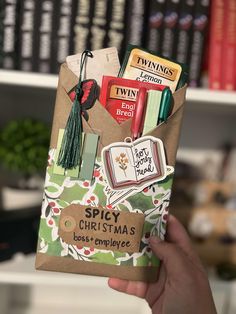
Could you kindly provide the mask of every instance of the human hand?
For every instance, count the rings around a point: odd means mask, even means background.
[[[157,282],[153,283],[148,283],[123,280],[114,278],[110,278],[108,282],[109,286],[115,290],[140,297],[145,298],[152,310],[152,314],[216,314],[216,311],[207,276],[200,260],[193,249],[189,238],[183,226],[179,223],[177,219],[170,215],[168,221],[166,241],[162,241],[156,237],[150,237],[150,245],[154,253],[162,262],[160,266],[158,278]]]

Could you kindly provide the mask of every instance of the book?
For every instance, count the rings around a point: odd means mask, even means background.
[[[75,44],[74,40],[75,36],[75,29],[74,29],[77,11],[78,0],[59,0],[55,5],[54,17],[53,22],[53,27],[56,31],[54,32],[52,41],[51,46],[51,73],[58,73],[60,65],[65,62],[67,56],[74,53],[75,48]]]
[[[33,43],[33,49],[31,59],[31,63],[32,63],[31,67],[31,71],[35,72],[39,72],[39,64],[41,56],[40,55],[40,41],[42,35],[43,37],[44,32],[43,28],[49,28],[47,16],[46,17],[45,23],[41,23],[42,17],[42,13],[43,7],[42,9],[42,4],[43,2],[45,6],[45,0],[38,0],[40,1],[35,0],[35,6],[33,16],[34,20],[33,27],[33,33],[32,37]],[[43,40],[43,47],[41,47],[41,51],[42,49],[44,53],[44,55],[47,51],[48,42],[47,37]],[[43,17],[45,18],[44,14]]]
[[[236,66],[236,0],[225,0],[224,21],[223,51],[221,65],[221,89],[231,91],[236,89],[236,70],[235,72]]]
[[[4,0],[0,0],[0,68],[4,67],[3,66],[2,62],[3,60],[3,26],[4,12],[5,14],[4,9]]]
[[[33,71],[34,55],[34,40],[35,40],[34,36],[37,25],[37,20],[36,16],[38,15],[38,10],[40,7],[40,2],[36,0],[22,0],[21,2],[19,14],[20,14],[19,19],[19,42],[18,40],[19,47],[18,64],[17,69],[28,72],[29,71]]]
[[[177,28],[179,16],[180,2],[180,0],[167,0],[165,12],[164,16],[163,31],[162,43],[161,50],[161,55],[168,58],[173,59],[175,59],[174,53],[174,49],[177,42]]]
[[[147,14],[149,5],[149,1],[141,0],[130,0],[127,4],[126,9],[129,13],[129,26],[126,30],[126,45],[128,44],[132,44],[140,46],[144,46],[145,44],[145,40],[147,28]]]
[[[77,11],[75,20],[74,31],[74,52],[72,53],[81,53],[86,49],[90,49],[91,28],[94,9],[94,0],[79,0],[78,3]]]
[[[147,41],[145,45],[148,49],[153,51],[158,54],[161,54],[161,48],[163,37],[163,27],[164,17],[166,2],[165,0],[151,0],[150,3],[148,15],[148,24]]]
[[[125,52],[126,44],[125,39],[125,35],[127,30],[128,24],[128,10],[125,9],[128,8],[128,0],[112,0],[111,3],[110,19],[108,23],[107,40],[107,46],[110,47],[116,47],[118,51],[120,58],[122,59]]]
[[[51,73],[51,65],[52,61],[51,57],[52,39],[53,19],[54,9],[55,11],[54,2],[56,1],[50,0],[39,0],[40,6],[37,16],[38,20],[38,25],[35,29],[34,40],[34,48],[37,52],[34,61],[33,69],[38,72],[45,73]]]
[[[188,63],[190,53],[191,43],[193,29],[193,25],[194,11],[195,2],[191,0],[182,0],[180,7],[180,11],[177,29],[177,40],[176,49],[174,53],[176,62],[180,62],[186,64]]]
[[[19,26],[18,13],[20,1],[16,0],[2,0],[1,3],[1,16],[0,29],[1,27],[0,34],[1,38],[0,39],[1,43],[0,47],[1,51],[1,58],[0,65],[5,69],[16,69],[17,65],[17,46],[18,48],[17,42],[18,38],[17,34],[17,30]]]
[[[91,50],[96,50],[104,48],[106,44],[105,42],[108,23],[107,21],[108,1],[109,0],[94,0],[94,12],[92,20],[91,31],[90,44]]]
[[[209,88],[212,89],[217,89],[217,90],[221,88],[221,68],[220,64],[221,64],[224,52],[223,51],[223,39],[225,35],[224,28],[224,21],[225,1],[215,0],[211,7],[211,13],[210,32],[209,55]]]
[[[189,85],[193,87],[201,86],[201,79],[204,51],[207,40],[210,9],[210,0],[199,0],[196,5],[194,11],[193,32],[191,46],[190,54],[188,63],[189,65]],[[212,34],[210,31],[210,37]]]
[[[102,150],[102,161],[104,166],[104,170],[108,183],[112,189],[119,190],[150,185],[150,184],[166,177],[166,164],[163,145],[162,141],[160,139],[149,136],[144,136],[131,143],[120,142],[109,145]]]

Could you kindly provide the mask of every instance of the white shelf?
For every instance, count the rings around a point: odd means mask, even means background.
[[[22,86],[46,88],[53,89],[57,87],[58,81],[58,77],[57,75],[49,74],[33,73],[29,73],[18,71],[17,71],[0,70],[0,84],[11,85],[17,85]]]
[[[100,287],[107,287],[107,278],[101,277],[74,274],[66,273],[68,274],[62,273],[45,271],[35,270],[34,264],[35,262],[35,255],[28,255],[26,256],[21,256],[11,260],[4,262],[0,262],[0,283],[11,284],[19,284],[34,285],[34,284],[67,286]]]
[[[187,101],[192,102],[196,102],[209,103],[216,104],[231,105],[236,106],[236,91],[234,92],[222,91],[218,91],[206,89],[198,88],[188,88],[187,91],[186,97]]]
[[[58,75],[48,74],[33,73],[29,73],[17,71],[0,70],[0,84],[11,85],[16,85],[34,87],[47,88],[56,89],[58,82]],[[188,102],[199,102],[206,103],[231,105],[236,106],[236,92],[217,91],[205,89],[197,88],[188,88],[186,97]]]
[[[51,272],[47,271],[38,271],[34,269],[35,255],[21,256],[15,259],[0,263],[0,312],[4,314],[19,314],[58,313],[105,314],[112,313],[117,314],[121,313],[132,314],[150,314],[151,311],[147,303],[142,299],[137,298],[121,293],[115,291],[108,287],[107,278],[75,274]],[[30,290],[30,295],[27,294],[27,286]],[[12,285],[15,289],[10,289]],[[4,309],[4,301],[5,303],[5,312]]]

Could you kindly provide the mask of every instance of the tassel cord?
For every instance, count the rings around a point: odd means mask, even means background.
[[[81,55],[80,70],[79,81],[76,88],[76,96],[72,106],[70,114],[68,118],[64,133],[62,142],[58,158],[57,164],[65,169],[69,169],[76,168],[80,164],[81,160],[82,133],[82,122],[81,115],[82,111],[81,107],[80,100],[82,96],[82,81],[83,71],[85,63],[87,57],[93,57],[92,52],[86,49]]]

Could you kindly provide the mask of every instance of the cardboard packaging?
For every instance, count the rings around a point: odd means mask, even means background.
[[[88,122],[83,119],[83,133],[99,134],[99,142],[94,170],[94,181],[90,182],[65,175],[60,175],[53,173],[59,130],[64,129],[71,109],[72,103],[68,95],[78,82],[78,78],[68,69],[67,65],[63,64],[60,71],[50,145],[48,165],[46,174],[44,199],[42,209],[36,263],[36,269],[84,274],[115,277],[132,280],[156,281],[159,261],[152,253],[148,243],[149,236],[156,233],[160,238],[164,237],[173,177],[173,171],[162,181],[155,183],[141,191],[128,197],[122,202],[111,208],[108,200],[111,195],[104,178],[101,157],[102,148],[116,142],[123,142],[125,138],[130,137],[131,118],[120,125],[98,101],[88,112],[89,116]],[[186,85],[173,94],[174,104],[172,112],[166,123],[162,123],[147,134],[163,141],[168,167],[173,169],[178,145],[185,99]]]

